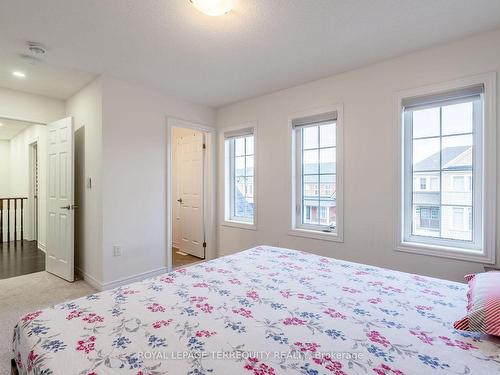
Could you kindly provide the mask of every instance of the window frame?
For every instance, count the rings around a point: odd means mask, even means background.
[[[220,136],[219,140],[220,144],[221,165],[222,175],[222,202],[220,214],[220,225],[224,226],[250,230],[257,230],[258,196],[257,198],[258,162],[257,137],[257,123],[246,123],[236,126],[223,129],[220,130]],[[253,156],[254,160],[253,173],[253,198],[254,202],[253,209],[253,220],[237,220],[232,214],[232,210],[231,197],[234,192],[234,187],[230,186],[233,179],[232,172],[234,160],[231,160],[226,144],[226,140],[234,137],[228,136],[232,134],[238,134],[233,138],[237,138],[241,136],[253,134]]]
[[[396,124],[397,154],[395,161],[397,187],[395,221],[395,250],[405,252],[491,264],[495,264],[496,222],[496,73],[492,72],[448,82],[399,92],[396,99],[396,111],[397,119]],[[408,170],[405,166],[412,156],[408,154],[410,148],[405,146],[408,137],[405,131],[405,113],[403,104],[404,100],[432,95],[440,95],[476,85],[484,85],[482,113],[483,122],[479,129],[479,134],[473,133],[475,137],[481,137],[482,149],[478,154],[480,160],[474,160],[476,171],[478,165],[482,168],[482,172],[478,179],[477,195],[480,196],[480,203],[476,202],[477,197],[473,195],[474,206],[481,208],[482,228],[474,228],[476,233],[481,233],[482,239],[475,249],[465,246],[460,247],[450,241],[432,240],[418,241],[404,234],[411,233],[407,226],[412,224],[405,221],[405,214],[408,202],[405,195],[412,191],[411,186],[408,186]],[[474,133],[477,129],[473,129]]]
[[[290,226],[289,235],[328,241],[343,242],[343,154],[344,150],[343,137],[343,104],[336,104],[305,111],[297,112],[289,116],[288,123],[290,137],[289,141],[291,158],[291,193]],[[297,144],[297,130],[293,125],[294,120],[307,117],[318,116],[336,111],[336,174],[336,232],[324,232],[322,229],[326,226],[306,224],[301,224],[302,201],[300,196],[302,191],[302,178],[299,151]],[[321,210],[318,206],[318,216]]]
[[[414,191],[409,184],[413,182],[412,157],[412,139],[411,129],[406,129],[413,127],[411,111],[402,110],[404,131],[403,149],[404,157],[403,166],[404,214],[403,223],[404,227],[403,237],[406,242],[419,244],[439,246],[443,248],[456,249],[465,249],[469,251],[480,251],[482,246],[482,204],[477,205],[477,203],[482,201],[482,166],[483,156],[482,158],[483,142],[481,121],[483,118],[482,114],[483,108],[477,100],[473,101],[474,113],[472,133],[473,139],[473,164],[472,169],[473,177],[473,181],[476,181],[476,187],[473,192],[472,197],[472,204],[475,209],[475,226],[471,232],[477,236],[473,236],[472,241],[448,239],[440,237],[435,238],[417,235],[413,234],[411,228],[412,224],[413,210],[412,194]],[[451,99],[441,100],[430,105],[418,106],[415,109],[426,108],[431,108],[439,106],[469,102],[469,98],[461,98],[457,99],[452,97]],[[439,175],[440,177],[440,214],[443,215],[444,207],[447,205],[442,204],[442,196],[444,189],[444,171],[440,165]],[[452,214],[451,223],[451,228],[455,229],[453,218],[454,214]],[[448,136],[440,134],[439,137],[441,143],[443,138]],[[481,94],[481,102],[484,102],[484,94]],[[455,175],[451,180],[452,187],[453,187]],[[408,179],[405,184],[404,179]]]

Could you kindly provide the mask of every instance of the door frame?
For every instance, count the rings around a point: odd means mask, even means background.
[[[40,177],[39,162],[40,161],[39,154],[39,141],[38,137],[33,138],[35,139],[30,140],[28,147],[29,147],[28,158],[29,156],[29,190],[28,201],[30,202],[29,207],[29,239],[37,242],[37,247],[45,253],[45,249],[41,245],[39,241],[39,221],[40,207],[39,203],[40,197],[40,190],[39,188],[36,204],[35,203],[34,194],[35,196],[35,168],[37,168],[38,178]],[[35,154],[34,149],[35,145],[37,150],[37,159],[38,163],[35,165]]]
[[[167,235],[167,270],[172,271],[172,231],[173,221],[172,213],[173,209],[172,202],[172,188],[173,176],[172,171],[173,149],[172,140],[173,142],[172,132],[174,127],[190,129],[205,133],[206,154],[204,160],[205,179],[204,184],[204,206],[205,240],[207,244],[205,255],[206,260],[214,259],[216,256],[216,179],[217,175],[216,154],[216,129],[212,127],[205,125],[171,117],[167,117],[166,121],[167,129],[166,140],[167,160],[166,164],[167,170],[166,203],[167,213],[166,217]]]

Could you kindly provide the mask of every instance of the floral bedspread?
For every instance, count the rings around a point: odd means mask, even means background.
[[[451,374],[500,374],[500,341],[496,338],[456,331],[451,324],[465,313],[466,285],[327,258],[287,249],[260,246],[243,252],[168,273],[162,276],[82,298],[23,316],[13,331],[13,355],[21,374],[250,374],[260,375],[271,374],[368,374],[389,375],[442,373]]]

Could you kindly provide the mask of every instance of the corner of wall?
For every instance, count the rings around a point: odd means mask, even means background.
[[[102,111],[103,106],[102,77],[98,77],[65,101],[65,115],[73,117],[75,130],[75,179],[76,203],[79,207],[78,214],[75,218],[75,266],[79,274],[93,286],[99,290],[103,279],[102,228],[102,125],[103,120]]]

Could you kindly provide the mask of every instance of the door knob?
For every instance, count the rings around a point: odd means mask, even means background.
[[[182,198],[179,198],[177,201],[180,203],[184,202],[183,201]]]

